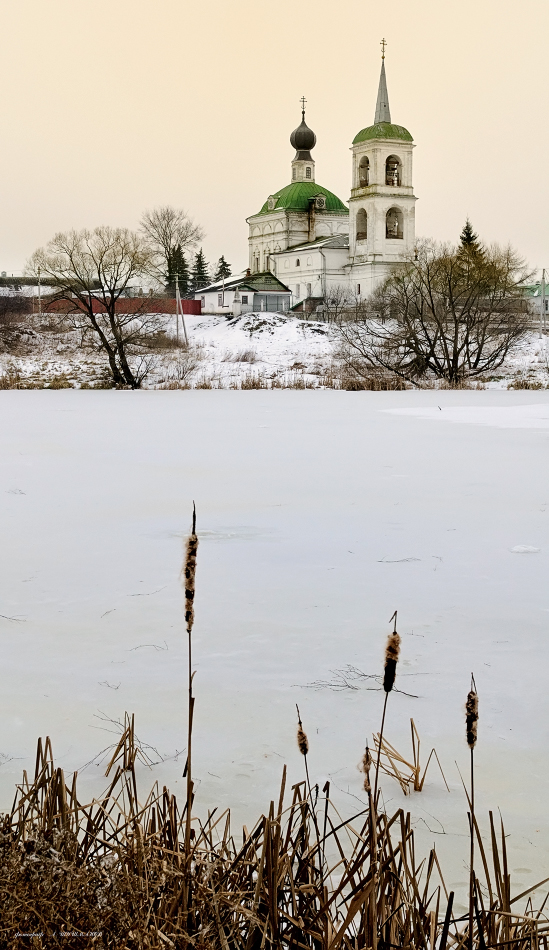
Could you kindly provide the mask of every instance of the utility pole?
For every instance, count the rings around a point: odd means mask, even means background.
[[[186,346],[188,346],[188,338],[181,299],[180,295],[178,279],[178,274],[175,275],[176,281],[176,325],[177,343],[179,343],[179,314],[181,318]]]
[[[175,275],[176,287],[176,338],[177,346],[179,346],[179,313],[178,309],[179,293],[178,274]]]
[[[543,323],[543,327],[542,332],[545,333],[546,323],[546,319],[545,312],[546,314],[545,295],[545,268],[542,272],[541,297],[542,315]]]
[[[540,321],[539,334],[540,338],[542,340],[545,326],[545,269],[543,269],[540,290]]]
[[[39,310],[38,315],[40,316],[42,312],[41,307],[41,269],[39,265],[38,270],[38,306]]]

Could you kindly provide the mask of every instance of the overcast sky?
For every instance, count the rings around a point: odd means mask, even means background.
[[[387,74],[392,120],[409,128],[417,146],[414,153],[417,234],[455,240],[467,214],[484,240],[513,243],[534,267],[549,266],[548,140],[549,6],[547,0],[389,0],[197,0],[13,0],[2,5],[0,72],[0,271],[18,272],[34,249],[59,230],[106,224],[136,227],[142,210],[166,203],[185,208],[208,232],[203,247],[209,261],[224,254],[236,270],[247,266],[247,216],[257,211],[268,195],[288,183],[293,152],[287,139],[300,120],[299,98],[308,97],[307,120],[316,133],[316,180],[347,201],[350,187],[350,146],[355,133],[373,122],[380,63],[380,39],[387,37]]]

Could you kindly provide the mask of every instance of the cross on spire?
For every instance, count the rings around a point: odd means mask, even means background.
[[[382,60],[386,59],[385,58],[385,50],[387,43],[384,37],[380,43],[380,44],[382,48]]]
[[[305,106],[307,101],[305,97],[303,96],[300,101],[302,106],[302,117],[304,120],[305,114]]]

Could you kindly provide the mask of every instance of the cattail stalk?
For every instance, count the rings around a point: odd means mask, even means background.
[[[394,620],[394,628],[387,640],[385,655],[385,660],[383,686],[385,695],[380,733],[376,766],[374,791],[373,800],[376,805],[381,751],[388,697],[393,688],[396,676],[396,670],[399,657],[401,640],[396,628],[397,618],[397,611],[395,611],[390,622]]]
[[[320,858],[320,838],[315,809],[315,804],[313,800],[312,791],[309,774],[307,756],[309,749],[309,745],[308,738],[303,728],[299,708],[296,703],[297,717],[298,715],[297,743],[300,751],[304,758],[307,786],[311,810],[315,827],[317,839],[317,844],[319,851]]]
[[[194,708],[192,658],[192,631],[194,620],[194,606],[195,586],[198,540],[196,533],[196,508],[193,502],[192,530],[187,540],[184,565],[182,571],[182,577],[185,593],[185,620],[188,637],[188,727],[186,768],[184,774],[186,778],[186,812],[185,835],[185,855],[187,866],[187,875],[190,875],[190,859],[191,825],[193,793],[192,768],[192,733]],[[186,911],[190,904],[190,879],[184,905]]]
[[[397,617],[397,611],[395,611],[389,622],[394,621],[394,628],[387,640],[386,646],[383,685],[385,694],[376,765],[373,797],[369,791],[369,807],[371,827],[370,850],[370,859],[371,873],[374,880],[374,888],[368,905],[369,929],[372,950],[377,950],[378,940],[377,913],[378,846],[377,833],[377,801],[380,760],[388,698],[389,694],[392,690],[394,685],[401,641],[396,629]]]
[[[466,714],[466,738],[470,753],[470,803],[471,807],[470,822],[470,876],[469,899],[469,927],[468,942],[469,950],[473,950],[474,893],[475,882],[474,867],[474,824],[475,820],[474,799],[474,750],[477,740],[478,708],[478,696],[473,674],[471,674],[471,688],[467,697],[465,710]]]

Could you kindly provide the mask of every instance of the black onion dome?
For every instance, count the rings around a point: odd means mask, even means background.
[[[300,126],[293,131],[290,137],[290,143],[295,148],[298,153],[308,152],[316,145],[316,134],[306,125],[304,114]]]

